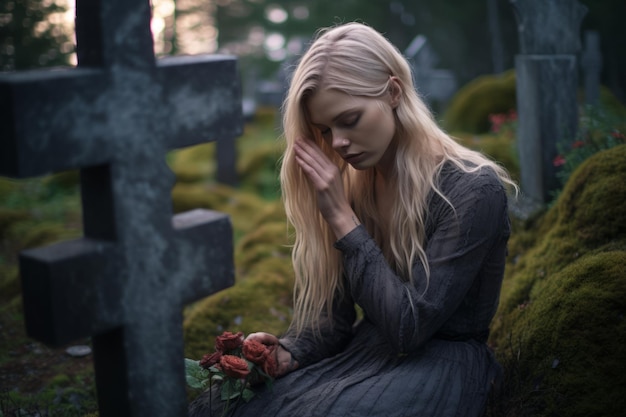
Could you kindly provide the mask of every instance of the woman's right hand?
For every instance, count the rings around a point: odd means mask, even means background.
[[[277,367],[276,376],[279,377],[284,375],[298,368],[298,362],[293,359],[290,352],[283,348],[277,337],[271,334],[263,332],[258,332],[249,334],[246,339],[254,340],[267,346],[275,352],[275,356]]]
[[[294,144],[296,162],[302,169],[317,192],[318,209],[335,234],[336,238],[340,239],[356,227],[359,223],[356,216],[349,203],[344,191],[343,180],[339,169],[323,152],[316,143],[307,139],[298,139]]]

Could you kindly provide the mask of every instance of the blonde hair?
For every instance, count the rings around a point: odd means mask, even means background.
[[[346,194],[360,220],[378,243],[390,265],[403,280],[412,282],[412,265],[419,259],[429,277],[429,268],[424,249],[428,193],[433,191],[445,198],[437,187],[437,177],[443,164],[449,161],[466,171],[476,171],[485,166],[492,168],[503,182],[515,186],[504,169],[481,154],[463,147],[440,129],[427,106],[419,97],[413,85],[411,70],[405,58],[384,36],[364,24],[349,23],[319,31],[315,40],[300,60],[291,80],[290,87],[283,106],[283,124],[286,147],[283,155],[280,175],[283,200],[288,220],[295,230],[295,240],[292,255],[295,274],[293,327],[300,333],[305,327],[318,328],[323,310],[330,314],[335,291],[344,291],[341,253],[332,246],[336,238],[318,210],[315,191],[294,158],[294,140],[299,137],[308,137],[315,140],[327,156],[337,164],[343,175]],[[306,105],[307,99],[322,89],[334,89],[350,95],[380,98],[389,90],[391,77],[395,77],[402,89],[400,101],[395,111],[397,149],[395,163],[395,205],[389,219],[381,219],[377,211],[374,193],[374,168],[358,171],[343,161],[310,123]],[[380,226],[383,222],[387,222],[388,235],[384,236]]]

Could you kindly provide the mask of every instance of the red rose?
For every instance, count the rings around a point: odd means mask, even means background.
[[[199,365],[204,368],[208,369],[219,362],[221,357],[222,357],[222,353],[218,351],[215,352],[211,354],[208,354],[204,355],[202,359],[199,361]]]
[[[255,340],[244,340],[243,345],[242,352],[244,357],[248,360],[258,365],[263,365],[269,352],[268,348],[263,344]]]
[[[234,334],[230,332],[226,331],[221,336],[217,336],[216,341],[216,350],[220,352],[225,353],[229,351],[234,350],[242,346],[243,342],[243,333],[241,332]]]
[[[238,379],[242,379],[246,377],[249,373],[248,365],[246,361],[239,357],[231,355],[223,355],[220,360],[221,369],[227,376]]]

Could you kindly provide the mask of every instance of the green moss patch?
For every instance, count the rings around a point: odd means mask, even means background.
[[[453,97],[443,116],[443,126],[448,130],[454,132],[458,131],[476,134],[488,132],[490,127],[489,114],[506,113],[516,108],[516,80],[515,71],[511,70],[501,75],[486,75],[479,77],[462,87]]]
[[[626,283],[623,266],[626,261],[626,214],[623,209],[626,198],[626,145],[595,154],[575,171],[556,204],[539,219],[534,219],[529,229],[517,231],[513,234],[500,307],[493,324],[490,341],[495,348],[499,359],[504,366],[506,377],[497,415],[536,416],[621,416],[626,406],[623,391],[626,386],[626,323],[623,318],[626,307]]]

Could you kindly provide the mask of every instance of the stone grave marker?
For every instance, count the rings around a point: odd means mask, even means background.
[[[444,69],[435,68],[439,59],[436,53],[424,35],[417,35],[403,52],[405,56],[412,65],[414,85],[419,92],[430,105],[442,108],[458,89],[457,81],[452,71]]]
[[[557,142],[571,138],[573,141],[577,129],[578,121],[577,93],[578,79],[577,54],[580,48],[580,25],[587,9],[576,0],[511,0],[517,20],[520,44],[520,52],[515,59],[517,90],[518,124],[517,138],[521,173],[521,187],[526,197],[540,204],[548,202],[552,196],[552,192],[558,188],[557,168],[553,162],[557,154]]]
[[[584,48],[582,56],[582,69],[584,80],[585,102],[590,105],[594,105],[598,104],[600,95],[600,84],[602,65],[602,55],[600,49],[600,34],[596,31],[585,31],[584,35]]]
[[[59,346],[91,335],[100,416],[187,416],[183,345],[182,312],[184,305],[234,284],[232,228],[228,215],[206,210],[197,210],[173,216],[170,192],[176,180],[164,161],[169,150],[224,138],[233,138],[240,135],[243,121],[236,61],[233,57],[210,55],[155,59],[150,28],[150,0],[78,0],[76,6],[77,68],[0,74],[0,175],[21,178],[36,176],[67,169],[80,168],[84,227],[84,238],[22,252],[20,262],[26,326],[29,336],[50,345]]]

